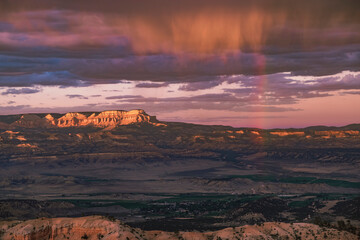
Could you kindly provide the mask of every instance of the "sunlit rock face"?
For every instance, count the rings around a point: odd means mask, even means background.
[[[137,123],[148,123],[152,124],[157,125],[159,124],[155,117],[149,115],[143,110],[119,111],[116,110],[112,111],[105,111],[98,113],[80,113],[74,112],[68,113],[56,119],[53,115],[49,114],[42,118],[37,115],[29,114],[24,115],[18,120],[12,123],[11,126],[16,127],[23,127],[27,128],[38,127],[74,127],[83,126],[108,127],[115,127],[119,125],[127,125]]]
[[[333,137],[338,138],[342,138],[355,136],[359,136],[360,134],[360,132],[358,131],[353,130],[341,131],[336,131],[331,130],[327,131],[315,131],[315,135],[324,138],[329,138]]]
[[[303,132],[298,132],[282,131],[277,131],[275,132],[270,132],[270,134],[280,136],[303,136],[306,134]]]
[[[313,224],[305,223],[297,223],[291,224],[287,223],[267,222],[261,225],[247,225],[239,227],[227,228],[212,232],[186,232],[144,231],[140,229],[131,228],[117,220],[110,221],[109,219],[99,216],[88,216],[90,217],[72,218],[54,218],[52,219],[46,218],[30,220],[23,222],[16,221],[0,223],[0,238],[6,240],[19,240],[52,239],[56,240],[75,239],[90,239],[95,240],[102,239],[117,240],[140,239],[154,240],[158,239],[171,240],[175,240],[179,239],[188,240],[199,239],[197,240],[238,239],[320,239],[329,239],[333,240],[342,239],[352,240],[358,239],[356,235],[346,232],[328,228],[321,227]]]
[[[96,116],[93,114],[86,120],[87,124],[92,124],[96,126],[104,127],[120,125],[126,125],[134,123],[149,122],[150,122],[151,117],[142,110],[132,110],[130,111],[106,111],[102,112]]]
[[[98,114],[94,113],[87,117],[86,115],[79,113],[68,113],[56,120],[53,124],[59,127],[89,126],[90,125],[100,127],[106,127],[122,125],[127,125],[135,123],[142,123],[146,122],[149,123],[154,119],[142,110],[132,110],[130,111],[104,111]]]
[[[56,121],[55,125],[59,127],[68,127],[77,126],[86,125],[88,124],[84,124],[87,119],[88,118],[84,115],[79,113],[67,113]]]

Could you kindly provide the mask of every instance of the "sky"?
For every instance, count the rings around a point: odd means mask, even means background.
[[[0,0],[0,115],[26,113],[120,110],[141,109],[163,121],[177,121],[204,124],[216,124],[244,127],[279,128],[318,125],[340,126],[360,122],[360,13],[360,0],[251,0],[199,0],[195,1],[143,0],[121,1],[71,0]]]

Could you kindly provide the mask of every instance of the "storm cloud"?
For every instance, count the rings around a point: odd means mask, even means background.
[[[172,1],[164,0],[114,1],[79,0],[75,1],[19,0],[0,0],[0,83],[3,111],[10,112],[19,111],[89,110],[142,108],[155,113],[194,110],[241,112],[253,113],[257,112],[292,113],[303,111],[301,104],[309,100],[329,99],[338,96],[349,98],[359,96],[360,84],[360,2],[356,0],[257,0],[253,1],[225,0]],[[13,96],[20,96],[15,100],[19,107],[5,106]],[[72,107],[73,99],[80,99],[84,105]],[[37,95],[33,103],[29,104],[29,98]]]
[[[283,1],[236,1],[230,0],[220,1],[183,1],[179,3],[171,1],[157,0],[151,2],[141,0],[135,3],[128,1],[113,2],[83,1],[48,1],[30,0],[25,2],[16,0],[0,2],[0,86],[58,85],[71,86],[106,83],[110,84],[123,79],[162,82],[190,82],[211,81],[214,76],[239,74],[252,75],[271,74],[281,72],[290,72],[300,75],[323,75],[334,74],[345,70],[360,71],[360,18],[357,10],[360,6],[357,0]],[[160,86],[140,83],[139,87],[155,87]],[[192,91],[189,85],[182,90]],[[19,77],[16,73],[24,74]]]

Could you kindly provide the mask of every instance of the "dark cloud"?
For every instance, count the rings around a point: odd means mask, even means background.
[[[249,75],[258,75],[291,72],[298,75],[328,75],[347,70],[360,71],[360,18],[358,12],[360,5],[359,0],[338,0],[300,1],[270,0],[243,1],[227,0],[222,1],[208,0],[191,1],[187,0],[179,2],[163,0],[147,1],[114,1],[105,0],[100,3],[94,0],[62,1],[29,0],[25,2],[18,0],[6,1],[0,1],[0,86],[22,86],[43,85],[80,86],[103,83],[114,83],[124,80],[162,82],[165,87],[168,82],[187,83],[180,90],[192,91],[214,87],[219,76],[240,74]],[[150,88],[163,86],[159,83],[139,83],[137,87]]]
[[[69,94],[65,96],[71,99],[75,98],[80,99],[87,99],[89,98],[82,95],[76,94]]]
[[[119,103],[122,108],[131,109],[137,109],[141,108],[145,109],[150,112],[157,114],[164,113],[170,113],[183,110],[213,110],[220,111],[224,110],[232,112],[281,112],[298,111],[302,110],[298,108],[284,107],[272,106],[250,105],[245,105],[240,103],[234,102],[231,105],[231,102],[218,103],[208,102],[188,102],[184,101],[172,102],[164,103],[166,102],[152,102],[150,99],[150,102],[134,103]]]
[[[219,85],[224,81],[220,79],[221,80],[206,81],[196,82],[188,83],[180,87],[179,86],[179,90],[186,91],[194,91],[206,89],[209,89]]]
[[[140,83],[138,84],[134,87],[141,88],[157,88],[164,87],[170,85],[167,83]]]
[[[194,93],[199,90],[211,89],[223,84],[238,83],[238,87],[229,88],[214,94],[206,94],[181,97],[173,97],[130,95],[117,95],[106,97],[108,103],[104,103],[54,109],[59,112],[76,111],[96,111],[106,109],[129,109],[144,108],[150,112],[159,113],[191,109],[222,110],[236,112],[277,112],[300,111],[296,106],[292,107],[286,106],[306,99],[332,96],[337,91],[347,91],[343,94],[356,94],[360,88],[359,75],[350,74],[342,78],[333,77],[313,78],[312,82],[296,81],[290,77],[298,75],[325,76],[345,71],[360,71],[360,2],[356,0],[323,0],[315,1],[261,0],[249,1],[227,0],[170,1],[166,0],[112,1],[79,0],[75,1],[45,0],[0,0],[0,87],[7,87],[2,95],[30,94],[40,90],[31,86],[81,87],[97,84],[110,84],[137,81],[136,88],[156,88],[165,87],[172,83],[181,84],[178,90]],[[49,112],[55,110],[20,105],[0,108],[7,111]],[[78,94],[67,94],[67,98],[78,99],[96,98],[102,95],[85,96]]]
[[[49,86],[53,85],[66,87],[67,86],[86,86],[90,84],[80,80],[76,75],[72,74],[67,71],[56,71],[54,72],[39,72],[41,73],[36,72],[28,74],[15,75],[7,76],[0,76],[0,86],[13,87],[18,87],[33,86],[40,85],[45,86]],[[36,71],[36,66],[34,66],[34,71]]]
[[[23,112],[27,112],[25,111],[31,109],[31,106],[29,105],[12,105],[10,106],[0,106],[0,111],[1,113],[12,114],[17,114]]]
[[[212,56],[206,59],[197,59],[190,55],[180,58],[175,56],[159,55],[138,57],[93,59],[71,58],[37,58],[0,56],[0,86],[21,86],[44,85],[77,86],[85,86],[95,84],[109,84],[123,82],[123,79],[138,81],[146,80],[159,83],[139,83],[137,87],[159,87],[164,86],[168,83],[193,83],[180,88],[189,91],[207,88],[218,85],[220,76],[228,76],[241,74],[252,76],[282,72],[291,72],[295,75],[330,75],[346,70],[360,71],[360,44],[350,47],[334,49],[327,51],[286,53],[263,56],[253,53],[239,53],[227,56],[226,61],[220,56]]]
[[[360,91],[347,91],[345,92],[340,93],[343,95],[351,94],[349,95],[360,95]]]
[[[115,96],[108,97],[105,99],[119,99],[118,101],[144,102],[191,102],[195,101],[198,102],[219,101],[220,99],[223,101],[239,101],[239,99],[228,93],[221,93],[217,94],[206,94],[189,97],[174,97],[166,98],[148,97],[144,97],[139,95],[135,95]]]
[[[121,96],[113,96],[107,97],[105,98],[110,100],[113,99],[138,99],[143,97],[140,95],[123,95]]]
[[[238,76],[229,80],[232,82],[237,82],[241,84],[243,88],[229,89],[225,89],[225,92],[232,93],[238,96],[254,96],[254,98],[261,96],[268,102],[274,104],[279,103],[290,104],[295,103],[301,99],[332,96],[337,91],[343,90],[360,89],[360,74],[349,73],[342,76],[334,76],[313,78],[311,81],[304,81],[294,80],[292,74],[282,73],[280,74],[275,74],[264,76],[253,76],[255,77]]]
[[[14,11],[19,11],[24,9],[28,9],[33,11],[53,8],[58,9],[70,10],[71,9],[77,10],[99,12],[97,11],[105,12],[126,13],[131,14],[148,12],[156,16],[165,9],[171,11],[175,11],[191,9],[198,9],[205,6],[216,7],[222,7],[227,6],[231,8],[250,7],[254,7],[259,6],[265,9],[277,9],[288,8],[295,13],[301,11],[309,10],[313,9],[312,12],[316,12],[321,6],[324,12],[318,11],[319,18],[337,11],[350,11],[354,14],[358,12],[353,8],[360,5],[357,1],[322,0],[315,2],[308,0],[290,2],[286,0],[259,0],[250,2],[246,1],[228,0],[224,0],[220,2],[216,0],[199,0],[195,2],[190,0],[183,0],[182,3],[163,0],[154,0],[150,2],[146,0],[139,0],[135,2],[131,1],[124,1],[114,2],[110,0],[104,0],[100,3],[95,0],[62,1],[60,0],[53,1],[43,0],[29,0],[25,2],[21,0],[4,0],[0,2],[1,9],[5,12]],[[295,7],[299,7],[299,9],[294,9]],[[294,18],[297,16],[290,16]]]
[[[146,97],[133,95],[125,96],[115,96],[107,97],[107,99],[118,99],[117,102],[120,105],[130,109],[144,108],[154,112],[170,112],[182,110],[194,109],[217,110],[224,110],[238,112],[276,112],[299,111],[300,109],[288,107],[272,106],[270,104],[285,104],[273,100],[272,102],[268,101],[263,101],[260,99],[249,96],[238,97],[230,93],[220,93],[218,94],[205,94],[188,97],[168,97],[164,98],[154,97]]]
[[[18,89],[14,88],[10,88],[8,89],[4,92],[1,93],[1,95],[8,95],[12,94],[16,95],[21,94],[32,94],[37,93],[41,91],[41,89],[31,88],[22,88]]]
[[[277,112],[298,111],[302,110],[295,107],[283,107],[282,105],[296,104],[303,99],[326,97],[332,96],[341,90],[356,89],[360,89],[360,74],[345,72],[339,75],[324,77],[310,78],[307,80],[296,77],[289,73],[274,74],[265,76],[253,76],[251,77],[242,75],[227,77],[222,76],[217,83],[225,82],[235,84],[242,87],[224,89],[226,91],[222,93],[201,94],[193,96],[173,97],[146,97],[138,95],[120,95],[107,97],[108,100],[117,100],[117,103],[128,108],[144,108],[149,109],[155,112],[184,110],[193,109],[218,110],[224,110],[238,112]]]

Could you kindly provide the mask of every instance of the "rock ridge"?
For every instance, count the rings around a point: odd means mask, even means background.
[[[289,223],[269,222],[259,225],[247,225],[239,227],[227,228],[212,232],[181,232],[150,231],[146,231],[128,226],[117,220],[110,220],[107,218],[99,216],[88,216],[90,217],[70,218],[55,218],[51,219],[45,218],[25,221],[0,222],[0,238],[4,240],[25,240],[48,239],[56,240],[75,239],[86,239],[93,240],[106,239],[111,240],[120,239],[124,240],[131,239],[159,239],[166,240],[179,239],[186,240],[195,239],[199,240],[222,239],[306,239],[349,239],[347,240],[357,239],[356,235],[343,231],[339,231],[335,229],[320,227],[316,225],[307,223]]]
[[[15,127],[23,127],[27,128],[38,127],[68,127],[91,126],[106,128],[111,127],[115,127],[121,125],[126,125],[138,123],[147,123],[155,125],[163,125],[155,118],[157,117],[148,115],[145,111],[141,109],[127,111],[123,110],[117,110],[103,111],[99,113],[92,113],[70,112],[59,117],[52,114],[48,114],[44,117],[38,116],[41,114],[26,114],[22,115],[19,119],[14,122],[9,125]]]

